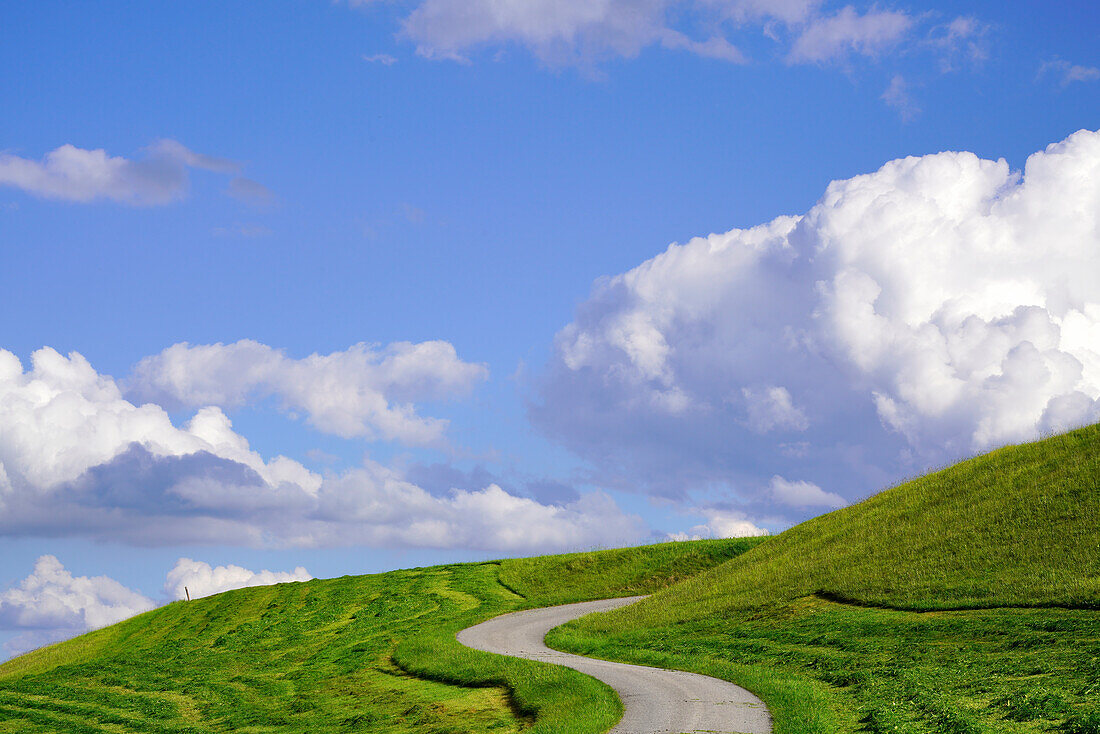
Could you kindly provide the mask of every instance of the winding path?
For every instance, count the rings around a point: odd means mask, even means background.
[[[458,632],[458,641],[469,647],[494,653],[564,665],[604,681],[618,693],[624,705],[624,716],[609,734],[658,734],[692,732],[705,732],[709,734],[771,734],[771,719],[763,702],[748,691],[725,681],[693,673],[611,662],[555,651],[546,646],[542,640],[550,629],[591,612],[606,611],[630,604],[645,597],[633,597],[572,604],[506,614]]]

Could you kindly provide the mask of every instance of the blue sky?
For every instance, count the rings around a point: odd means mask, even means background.
[[[1097,418],[1100,388],[1097,230],[1095,136],[1068,136],[1100,127],[1100,13],[1094,3],[907,3],[753,2],[472,3],[458,14],[456,0],[317,2],[272,3],[41,3],[6,6],[0,61],[0,299],[0,347],[19,359],[0,421],[0,501],[0,632],[10,652],[85,628],[93,609],[132,611],[171,595],[164,578],[180,557],[246,569],[333,575],[436,562],[783,528],[930,467],[997,445]],[[99,576],[112,578],[146,601],[106,593]],[[187,423],[205,408],[218,411],[207,433]],[[46,346],[60,353],[32,375],[32,354]],[[72,573],[34,566],[52,554]],[[118,419],[148,402],[161,413]],[[49,597],[68,600],[65,614],[47,609]]]

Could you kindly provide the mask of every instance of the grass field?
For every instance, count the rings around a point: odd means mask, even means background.
[[[1034,443],[1004,448],[883,492],[859,504],[811,520],[726,563],[624,610],[588,617],[551,633],[552,646],[598,657],[688,669],[741,683],[762,697],[774,713],[778,734],[853,732],[918,732],[961,734],[1052,731],[1073,734],[1100,734],[1100,425]]]
[[[1008,447],[890,489],[856,505],[808,521],[774,538],[684,543],[477,564],[464,564],[241,590],[189,603],[176,603],[114,626],[0,665],[0,732],[382,732],[440,734],[531,731],[540,734],[598,734],[617,721],[621,708],[609,689],[572,671],[465,649],[453,639],[457,630],[508,610],[657,591],[640,604],[571,623],[550,633],[550,644],[582,654],[696,671],[738,682],[764,698],[775,718],[776,734],[834,734],[840,732],[959,734],[1033,733],[1100,734],[1100,425],[1035,443]]]
[[[751,539],[672,544],[493,563],[462,564],[239,590],[188,603],[178,602],[102,630],[0,664],[0,732],[148,733],[255,732],[381,732],[432,734],[529,731],[558,734],[605,731],[618,719],[622,708],[609,688],[572,670],[469,650],[455,642],[455,631],[506,611],[558,603],[651,592],[715,566],[756,545]]]

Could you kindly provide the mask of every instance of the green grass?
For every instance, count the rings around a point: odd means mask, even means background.
[[[777,734],[852,732],[1063,732],[1100,734],[1100,425],[1034,443],[1003,448],[883,492],[859,504],[807,521],[742,555],[626,609],[589,617],[553,631],[548,641],[556,647],[594,656],[694,670],[741,683],[761,696],[775,715]]]
[[[0,665],[0,732],[380,732],[440,734],[531,731],[540,734],[596,734],[612,726],[622,709],[608,688],[570,670],[465,649],[453,639],[457,630],[503,612],[558,603],[657,592],[637,605],[577,621],[551,632],[551,645],[594,656],[696,671],[738,682],[761,696],[773,712],[777,734],[832,734],[839,732],[958,734],[1039,733],[1100,734],[1100,425],[1035,443],[1007,447],[882,492],[860,504],[808,521],[772,539],[683,543],[479,564],[463,564],[237,591],[190,603],[179,603]]]
[[[239,590],[188,603],[178,602],[102,630],[0,664],[0,732],[149,733],[257,732],[378,732],[442,734],[527,731],[560,734],[598,733],[607,729],[620,717],[621,705],[607,686],[567,669],[468,650],[454,640],[455,631],[506,611],[569,601],[648,593],[715,566],[755,545],[753,541],[706,541],[478,564],[462,564]]]

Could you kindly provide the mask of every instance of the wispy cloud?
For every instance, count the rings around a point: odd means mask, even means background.
[[[229,181],[227,188],[227,194],[239,200],[257,206],[268,206],[276,202],[276,196],[269,188],[253,180],[240,176],[236,176]]]
[[[1049,77],[1056,79],[1060,86],[1064,88],[1075,82],[1089,82],[1100,80],[1100,68],[1075,64],[1063,59],[1055,58],[1042,63],[1037,73],[1037,78]]]
[[[909,85],[902,75],[898,74],[893,76],[890,83],[881,96],[882,101],[897,111],[903,121],[911,121],[919,114],[920,110],[913,101],[909,92]]]
[[[383,53],[368,55],[362,55],[363,60],[370,63],[377,63],[386,66],[392,66],[398,62],[397,58],[389,54]]]
[[[867,56],[877,56],[898,44],[914,25],[914,19],[902,11],[871,10],[863,14],[858,13],[852,6],[847,6],[834,14],[814,19],[806,25],[796,40],[787,57],[789,63],[823,63],[841,60],[852,54]]]
[[[162,205],[184,198],[189,188],[189,170],[198,169],[234,176],[241,171],[241,164],[230,160],[197,153],[174,140],[160,140],[142,151],[142,155],[133,159],[108,155],[104,149],[89,150],[66,144],[48,153],[40,160],[27,159],[10,153],[0,153],[0,184],[15,187],[37,197],[77,202],[104,200],[139,206]],[[234,181],[248,181],[237,177],[230,182],[230,192],[234,191]]]
[[[419,0],[401,23],[400,36],[414,43],[420,56],[469,63],[478,49],[500,50],[511,45],[525,48],[547,66],[577,66],[590,71],[604,59],[637,57],[646,48],[659,47],[741,65],[750,60],[741,43],[761,34],[787,47],[783,54],[789,64],[842,62],[854,56],[879,57],[911,40],[913,28],[929,22],[923,15],[872,6],[861,11],[851,4],[829,11],[822,0],[635,0],[530,2],[526,0]],[[960,18],[936,31],[937,43],[952,50],[977,36],[983,26],[974,18]],[[368,61],[392,64],[389,54],[363,56]],[[351,0],[353,6],[371,6],[371,1]]]
[[[980,64],[989,58],[990,52],[989,38],[991,26],[972,16],[958,16],[949,22],[932,26],[928,33],[926,43],[939,54],[941,71],[948,73],[956,70],[965,63]]]

